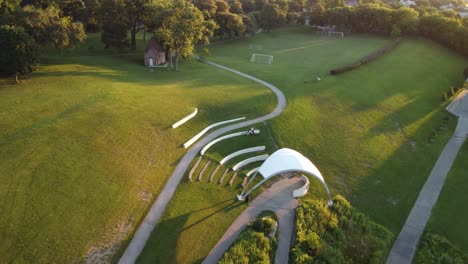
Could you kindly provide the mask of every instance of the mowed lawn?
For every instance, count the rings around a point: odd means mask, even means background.
[[[406,39],[394,50],[375,61],[356,70],[337,76],[327,75],[330,69],[350,63],[388,43],[389,39],[364,36],[347,36],[343,38],[328,38],[312,34],[307,28],[286,29],[262,34],[250,39],[211,47],[211,60],[230,66],[270,82],[284,91],[288,105],[284,113],[272,121],[272,128],[281,147],[288,147],[299,150],[313,161],[322,172],[333,193],[343,194],[355,206],[368,215],[375,221],[385,226],[395,233],[399,232],[419,192],[438,156],[454,130],[455,119],[449,116],[441,99],[444,91],[463,80],[463,68],[468,64],[467,60],[431,42],[421,39]],[[275,62],[271,65],[249,63],[251,53],[272,54]],[[253,45],[262,45],[262,50],[248,49]]]
[[[468,206],[466,202],[467,198],[468,180],[468,144],[465,143],[462,148],[449,174],[437,203],[432,212],[426,231],[432,233],[444,236],[466,255],[468,255],[468,232],[466,229],[466,223],[468,223]]]
[[[276,85],[286,94],[288,104],[284,114],[269,122],[273,135],[265,141],[301,151],[315,163],[322,172],[331,189],[333,194],[342,194],[374,221],[384,225],[394,233],[398,233],[424,182],[443,147],[452,134],[455,122],[443,109],[442,95],[449,87],[462,80],[462,71],[467,61],[437,45],[424,40],[406,40],[396,49],[379,60],[352,72],[335,77],[328,75],[330,69],[350,63],[389,43],[390,39],[367,36],[348,36],[344,38],[327,38],[314,35],[308,29],[298,27],[282,29],[267,33],[263,33],[251,38],[210,46],[208,59],[247,73]],[[243,208],[227,202],[237,194],[235,189],[220,189],[216,185],[184,182],[179,188],[139,259],[140,263],[200,263]],[[215,146],[207,155],[217,161],[231,151],[252,145],[246,145],[239,138],[235,149],[234,140]],[[252,53],[270,54],[274,56],[274,65],[249,63]],[[304,199],[314,199],[326,196],[318,183],[312,181],[311,194]]]
[[[92,36],[87,43],[74,52],[45,55],[37,72],[24,77],[20,85],[12,84],[10,79],[0,79],[0,201],[0,263],[70,263],[111,258],[115,261],[144,215],[148,207],[155,199],[181,157],[187,151],[180,146],[206,126],[215,122],[243,116],[250,118],[269,113],[276,105],[276,98],[268,89],[232,74],[195,61],[182,63],[180,72],[158,69],[152,73],[142,66],[142,53],[120,58],[101,52],[97,36]],[[196,106],[199,110],[198,115],[186,124],[174,130],[169,125],[192,112]],[[141,40],[139,50],[145,47]]]

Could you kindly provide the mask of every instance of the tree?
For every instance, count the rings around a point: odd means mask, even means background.
[[[418,12],[410,8],[406,7],[401,7],[393,12],[392,15],[392,23],[398,27],[400,30],[401,28],[401,33],[409,35],[413,35],[417,33],[418,27],[418,22],[419,16]]]
[[[210,15],[210,17],[214,17],[217,11],[217,6],[215,0],[195,0],[194,3],[194,4],[199,10],[203,11],[207,11]]]
[[[4,24],[8,24],[12,21],[14,21],[14,17],[13,14],[15,10],[19,8],[20,0],[0,0],[0,25]]]
[[[53,4],[44,9],[39,8],[29,5],[24,7],[18,14],[19,18],[17,23],[24,28],[27,33],[34,38],[39,45],[46,46],[52,46],[58,49],[61,49],[73,46],[80,42],[83,42],[86,38],[86,36],[82,22],[73,22],[71,17],[62,15],[61,11],[57,5]]]
[[[212,20],[205,21],[203,13],[192,4],[183,0],[175,0],[170,7],[170,15],[169,15],[163,19],[161,27],[156,32],[157,37],[161,40],[170,48],[171,53],[175,53],[175,62],[176,70],[178,70],[179,55],[186,59],[194,53],[195,44],[201,42],[205,44],[209,42],[209,37],[212,36],[216,25]]]
[[[241,14],[243,13],[243,9],[242,4],[239,0],[235,0],[231,2],[230,7],[230,12],[233,13],[237,14]]]
[[[124,28],[130,31],[130,50],[136,50],[136,35],[141,29],[145,22],[154,10],[151,5],[154,1],[150,0],[103,0],[99,8],[99,14],[103,28],[106,28],[110,32],[122,31],[124,29],[112,29],[113,26],[122,26],[125,24]],[[112,6],[118,7],[119,13],[118,15],[115,10],[111,10]],[[116,15],[118,16],[118,21],[114,21]]]
[[[101,40],[106,46],[106,48],[110,47],[115,49],[120,52],[123,49],[129,47],[128,36],[129,25],[125,11],[125,5],[123,1],[117,0],[106,0],[102,1],[98,12],[100,20],[102,24]]]
[[[131,35],[130,46],[131,50],[136,50],[136,35],[140,30],[146,18],[151,10],[149,6],[152,0],[124,0],[125,8],[126,13],[128,21],[128,26],[130,29],[130,37]]]
[[[255,0],[255,10],[259,11],[263,10],[264,5],[265,5],[270,1],[266,0]]]
[[[255,34],[258,28],[255,18],[254,19],[253,15],[247,15],[243,14],[241,15],[244,26],[245,24],[245,28],[244,37],[245,35],[246,34]]]
[[[329,9],[337,7],[344,7],[345,5],[344,6],[344,1],[342,0],[326,0],[325,3],[326,8]]]
[[[8,25],[0,26],[0,38],[2,41],[2,47],[0,50],[0,73],[8,75],[15,74],[16,76],[33,71],[38,60],[38,48],[33,38],[25,32],[23,28]]]
[[[230,7],[228,3],[224,0],[216,0],[216,4],[217,10],[218,13],[223,12],[229,12]]]
[[[310,22],[311,24],[320,25],[324,24],[324,15],[326,10],[325,8],[325,4],[323,0],[316,0],[311,6],[310,8],[311,10]]]
[[[255,10],[255,1],[253,0],[242,0],[242,6],[245,13],[249,13]]]
[[[261,14],[261,23],[264,29],[268,31],[275,27],[279,25],[284,24],[286,18],[286,14],[282,12],[278,5],[276,4],[271,4],[269,3],[264,5]]]

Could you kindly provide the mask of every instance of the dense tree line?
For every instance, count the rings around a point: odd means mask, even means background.
[[[128,49],[137,50],[136,35],[142,29],[157,36],[163,43],[169,52],[186,57],[192,53],[195,43],[206,42],[213,35],[219,39],[241,37],[254,34],[260,29],[268,31],[284,24],[336,25],[340,31],[397,37],[401,35],[426,37],[438,42],[464,55],[468,55],[468,18],[462,19],[452,12],[440,12],[435,8],[450,1],[457,5],[459,0],[419,0],[415,8],[395,8],[388,4],[379,0],[359,0],[359,6],[353,7],[345,6],[344,0],[0,0],[0,25],[10,27],[2,27],[6,38],[1,41],[15,43],[20,47],[26,47],[30,52],[31,59],[18,59],[24,63],[7,66],[2,66],[1,73],[5,74],[30,72],[42,46],[63,49],[74,46],[86,38],[85,32],[101,32],[101,39],[106,47],[114,49],[118,52]],[[6,58],[10,56],[4,48],[0,63],[8,65]],[[18,57],[25,52],[18,52]],[[193,30],[185,31],[181,28]]]
[[[404,7],[397,9],[392,9],[375,5],[362,5],[355,8],[351,7],[339,7],[326,10],[323,16],[323,23],[336,25],[340,30],[355,33],[370,33],[379,35],[396,37],[400,35],[413,36],[422,36],[433,40],[463,55],[468,56],[468,27],[464,26],[461,20],[456,18],[449,18],[439,13],[421,15],[416,11],[412,9]]]

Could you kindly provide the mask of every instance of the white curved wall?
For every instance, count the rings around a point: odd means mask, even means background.
[[[265,150],[267,148],[264,146],[257,146],[259,147],[255,147],[243,149],[232,153],[222,159],[220,162],[221,165],[225,164],[225,163],[231,159],[243,154],[255,152],[260,152]]]
[[[186,148],[190,146],[201,137],[208,131],[212,128],[228,123],[236,122],[242,120],[246,118],[244,117],[240,117],[242,118],[238,118],[215,123],[207,127],[201,131],[200,132],[185,143],[183,144],[184,148]]]
[[[249,158],[242,161],[236,164],[232,169],[235,171],[237,171],[248,164],[258,161],[263,161],[265,160],[270,156],[267,154],[263,155],[262,155]]]
[[[195,117],[198,111],[198,110],[199,109],[195,108],[194,112],[178,121],[176,123],[172,124],[172,128],[174,129],[183,124],[194,117]]]
[[[223,140],[239,136],[247,135],[250,132],[248,131],[241,131],[243,132],[238,132],[226,135],[218,138],[210,142],[206,145],[204,146],[200,152],[201,155],[205,155],[204,154],[210,147],[219,142]],[[261,133],[260,132],[260,130],[254,130],[255,134]]]
[[[302,175],[301,180],[305,182],[305,184],[301,187],[300,188],[293,191],[293,197],[295,198],[303,196],[307,194],[309,187],[310,182],[307,176]]]
[[[258,171],[259,167],[255,168],[246,173],[246,177],[249,177],[254,173]]]

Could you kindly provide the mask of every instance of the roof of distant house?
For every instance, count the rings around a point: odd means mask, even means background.
[[[154,49],[155,50],[158,52],[164,52],[164,50],[162,44],[154,37],[152,37],[148,43],[144,51],[146,53],[150,50]]]

